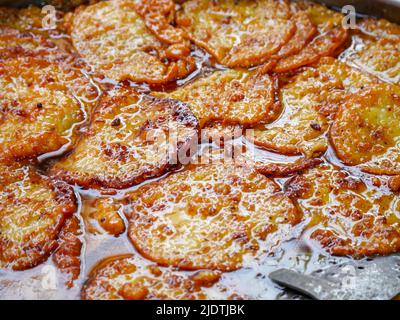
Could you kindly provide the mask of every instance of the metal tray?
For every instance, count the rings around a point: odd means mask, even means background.
[[[377,17],[378,18],[385,18],[396,23],[400,23],[400,0],[313,0],[315,1],[323,3],[329,6],[340,10],[343,6],[348,5],[352,5],[355,7],[358,14],[364,14]],[[28,0],[0,0],[0,5],[18,7],[33,4],[40,6],[53,2],[62,3],[62,2],[68,6],[71,6],[71,2],[75,5],[86,2],[85,0],[65,1],[67,0],[60,1]]]

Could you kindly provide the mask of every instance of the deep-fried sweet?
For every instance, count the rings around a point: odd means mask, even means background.
[[[53,174],[72,184],[77,184],[86,188],[112,188],[123,189],[142,182],[148,178],[158,176],[164,173],[171,167],[179,163],[184,155],[180,154],[180,150],[185,148],[191,143],[197,141],[198,122],[185,104],[174,100],[156,98],[151,96],[138,94],[135,90],[128,88],[120,88],[103,95],[92,117],[92,122],[72,153],[65,158],[56,163],[52,169]]]
[[[326,250],[334,255],[370,256],[380,254],[388,254],[400,251],[400,220],[397,214],[400,209],[400,200],[399,196],[374,186],[370,180],[365,180],[352,176],[344,170],[340,170],[329,164],[324,164],[301,175],[296,176],[287,182],[285,188],[287,193],[298,200],[299,204],[309,221],[308,228],[304,236],[318,243]]]
[[[377,80],[349,67],[336,59],[327,57],[323,59],[317,64],[290,79],[280,90],[280,96],[283,112],[277,121],[256,127],[254,131],[254,143],[275,152],[289,155],[304,154],[311,157],[324,153],[327,148],[327,141],[325,134],[333,117],[350,92],[354,92],[366,86],[377,83]]]
[[[83,72],[86,67],[71,55],[61,51],[52,43],[38,35],[34,35],[7,28],[0,28],[0,85],[2,89],[0,93],[0,161],[10,161],[24,159],[35,159],[40,155],[58,150],[63,147],[67,151],[76,141],[78,127],[86,118],[86,112],[90,111],[91,106],[98,96],[97,90],[86,77]]]
[[[221,272],[204,270],[191,274],[175,271],[152,264],[144,261],[137,256],[131,256],[129,255],[106,260],[100,263],[93,271],[89,277],[82,290],[82,298],[86,300],[155,300],[188,300],[213,299],[218,298],[229,299],[231,295],[228,289],[220,287],[218,282],[221,277]],[[206,290],[209,288],[213,290]]]
[[[157,182],[151,183],[128,195],[129,237],[139,252],[148,258],[162,265],[171,265],[186,269],[217,269],[223,271],[235,270],[243,266],[255,256],[270,252],[283,241],[292,237],[293,226],[301,221],[302,216],[288,197],[281,193],[279,188],[273,181],[245,166],[235,165],[230,161],[218,161],[205,165],[192,165],[183,171],[175,173]]]
[[[111,235],[117,236],[121,234],[125,231],[125,224],[123,218],[121,217],[122,213],[122,204],[115,200],[111,198],[98,198],[94,199],[88,199],[83,202],[83,207],[81,213],[84,220],[86,229],[89,233],[94,234],[102,234],[107,233]]]
[[[318,32],[318,29],[311,20],[306,12],[302,11],[298,11],[293,17],[293,18],[296,23],[296,32],[293,36],[271,59],[280,59],[297,54],[315,37]]]
[[[72,215],[76,209],[75,198],[72,188],[61,182],[55,182],[39,174],[29,167],[9,167],[1,166],[0,179],[0,268],[19,270],[31,268],[43,262],[57,246],[57,238],[66,218]]]
[[[338,157],[346,164],[351,165],[360,165],[363,171],[376,174],[386,174],[393,175],[400,174],[400,154],[399,150],[400,140],[400,89],[395,86],[387,84],[384,84],[363,90],[352,96],[346,103],[342,105],[330,130],[330,139]]]
[[[343,17],[341,14],[328,9],[324,6],[306,1],[300,1],[297,10],[304,13],[318,29],[318,33],[312,40],[297,53],[280,59],[274,69],[274,71],[279,73],[291,71],[316,62],[321,58],[327,56],[335,56],[339,48],[344,45],[348,37],[347,30],[343,28],[342,23]]]
[[[224,71],[218,71],[209,76],[196,81],[167,94],[161,94],[161,96],[165,96],[188,103],[193,113],[199,120],[201,127],[210,122],[216,121],[225,124],[253,125],[257,123],[270,122],[278,117],[280,112],[280,106],[275,104],[275,94],[277,89],[277,85],[275,79],[267,74],[242,70],[228,70]]]
[[[67,287],[70,288],[74,285],[74,281],[77,280],[80,275],[81,269],[81,254],[83,244],[80,238],[82,232],[79,220],[77,216],[73,216],[66,220],[60,233],[58,239],[58,246],[52,257],[55,265],[62,273]]]
[[[80,55],[87,63],[93,67],[96,74],[120,81],[129,79],[134,81],[155,84],[160,84],[180,79],[192,72],[195,66],[193,60],[190,56],[190,43],[183,38],[182,31],[170,26],[160,29],[159,20],[154,21],[154,16],[164,20],[164,12],[149,11],[147,6],[138,10],[143,16],[137,12],[135,1],[125,0],[111,0],[97,3],[93,5],[78,8],[73,15],[70,27],[71,36],[74,46]]]
[[[191,0],[183,3],[181,10],[177,12],[176,24],[188,33],[187,34],[194,43],[203,48],[213,55],[219,63],[231,67],[249,67],[264,63],[281,49],[290,39],[296,31],[296,25],[290,18],[291,14],[289,4],[285,1],[263,0],[253,1],[243,0],[239,1],[231,0],[208,1],[204,0]]]
[[[342,55],[342,59],[351,65],[356,67],[364,71],[372,74],[388,82],[400,84],[400,27],[385,20],[365,19],[358,24],[358,29],[362,32],[353,35],[352,44]]]

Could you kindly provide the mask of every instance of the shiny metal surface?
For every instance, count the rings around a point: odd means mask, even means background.
[[[355,7],[358,14],[365,14],[370,15],[381,18],[385,18],[391,21],[395,22],[400,23],[400,0],[313,0],[315,1],[326,4],[326,5],[340,10],[343,6],[348,5],[352,5]],[[0,0],[0,5],[18,7],[25,6],[31,4],[39,5],[43,5],[52,1],[38,0]]]
[[[393,22],[400,23],[400,0],[315,0],[318,2],[326,4],[326,5],[334,8],[339,9],[346,5],[353,5],[356,9],[357,13],[362,15],[364,14],[374,16],[378,18],[384,18],[389,20]]]
[[[328,6],[340,10],[343,6],[348,5],[352,5],[356,8],[357,14],[364,15],[371,15],[380,18],[385,18],[393,22],[400,23],[400,0],[313,0],[325,4]],[[21,7],[26,6],[30,4],[34,4],[40,6],[44,5],[52,1],[38,0],[0,0],[0,5],[4,6]]]
[[[269,278],[283,286],[299,292],[315,299],[322,300],[386,300],[394,298],[400,291],[400,256],[395,255],[384,257],[378,257],[374,259],[354,260],[350,260],[344,263],[315,271],[309,275],[305,275],[288,269],[280,269],[270,273]]]
[[[41,5],[47,4],[46,3],[46,1],[40,0],[0,0],[0,5],[6,6],[19,7],[26,6],[30,4]]]

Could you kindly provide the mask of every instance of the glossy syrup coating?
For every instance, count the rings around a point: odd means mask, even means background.
[[[79,7],[72,16],[69,28],[73,44],[79,54],[94,70],[97,75],[106,77],[117,81],[130,80],[154,84],[162,84],[182,78],[192,72],[195,66],[193,59],[189,57],[190,43],[182,37],[182,31],[168,25],[167,31],[160,27],[158,20],[154,21],[154,16],[164,19],[163,12],[142,8],[143,12],[137,9],[135,1],[123,0],[111,0],[101,2],[85,7]]]
[[[86,199],[83,203],[81,214],[86,226],[86,231],[91,234],[107,234],[117,236],[125,232],[125,225],[124,220],[122,217],[122,203],[112,198],[107,197],[105,198]]]
[[[339,107],[348,97],[351,92],[355,92],[366,86],[376,84],[378,80],[355,70],[334,58],[327,57],[322,59],[311,67],[306,68],[303,72],[288,79],[280,88],[280,101],[282,105],[282,113],[276,121],[265,125],[257,126],[254,131],[254,143],[275,152],[290,155],[303,154],[309,157],[319,156],[325,152],[328,146],[327,139],[325,135],[333,118]]]
[[[86,118],[86,113],[90,111],[98,95],[96,88],[84,74],[85,66],[72,55],[58,49],[55,44],[39,35],[35,35],[4,27],[0,27],[0,85],[2,89],[0,93],[0,161],[7,162],[24,159],[36,159],[39,155],[59,150],[60,148],[71,149],[77,138],[77,130],[79,126]]]
[[[255,256],[270,252],[283,241],[290,239],[295,225],[301,221],[302,217],[290,199],[284,195],[273,181],[245,166],[236,165],[227,160],[205,165],[193,165],[183,171],[172,174],[157,182],[151,183],[128,195],[129,236],[137,250],[146,257],[162,265],[169,265],[191,270],[196,269],[215,269],[223,271],[235,270],[249,263]]]
[[[287,1],[280,1],[266,0],[252,1],[244,0],[240,1],[228,0],[213,1],[201,0],[191,0],[183,3],[181,10],[177,12],[176,24],[186,32],[188,37],[197,45],[203,48],[213,55],[219,63],[232,68],[237,67],[249,67],[259,65],[265,62],[280,50],[290,39],[296,31],[296,23],[290,19],[291,14],[290,7]]]
[[[149,178],[161,175],[177,164],[182,157],[179,154],[180,150],[197,141],[198,133],[198,122],[185,104],[174,100],[162,99],[140,94],[130,88],[118,88],[103,95],[93,115],[91,124],[72,153],[55,164],[52,168],[51,173],[72,184],[77,184],[86,188],[112,188],[123,189],[140,183]]]
[[[76,210],[75,197],[71,187],[62,182],[52,180],[39,174],[33,169],[29,167],[2,166],[0,176],[0,268],[23,270],[34,267],[47,259],[53,250],[58,246],[57,239],[65,220],[71,216]]]
[[[294,55],[298,54],[316,35],[318,33],[318,29],[309,16],[305,11],[297,11],[292,18],[296,24],[296,31],[292,38],[271,58],[274,59],[282,59]]]
[[[218,283],[222,273],[217,271],[204,270],[189,274],[162,267],[145,261],[137,256],[137,254],[107,259],[96,266],[82,289],[82,299],[87,300],[193,300],[238,298],[238,297]]]
[[[392,254],[400,251],[400,220],[398,214],[400,207],[400,199],[398,194],[384,190],[383,186],[377,187],[372,184],[370,179],[364,179],[353,176],[344,170],[339,169],[330,164],[324,164],[299,175],[295,176],[288,181],[284,190],[293,198],[297,200],[306,218],[309,222],[308,230],[305,234],[306,239],[314,241],[331,254],[335,255],[366,256]]]
[[[66,220],[60,232],[57,240],[58,246],[52,257],[54,264],[62,274],[62,275],[65,280],[65,284],[68,288],[72,288],[74,285],[74,281],[78,279],[81,273],[81,257],[83,245],[83,242],[81,238],[82,232],[79,217],[75,215]]]
[[[400,28],[397,24],[391,23],[383,19],[379,20],[370,18],[364,19],[358,23],[356,32],[354,32],[352,39],[352,45],[342,54],[341,58],[351,65],[368,73],[370,73],[388,82],[396,84],[400,84]]]
[[[376,174],[396,175],[400,174],[400,155],[399,151],[400,137],[400,89],[396,86],[388,84],[382,84],[361,91],[357,94],[354,94],[346,103],[342,105],[330,130],[330,139],[338,157],[347,165],[360,165],[363,171]]]
[[[160,95],[188,103],[194,115],[199,119],[201,127],[208,123],[215,121],[224,124],[252,125],[262,122],[270,122],[279,116],[280,110],[280,106],[275,104],[275,96],[277,88],[277,84],[275,80],[272,76],[254,71],[241,70],[236,70],[216,71],[211,75],[197,80],[170,93]]]
[[[341,14],[331,10],[322,5],[306,1],[300,1],[294,5],[295,11],[301,12],[308,17],[317,28],[318,32],[312,40],[298,52],[279,60],[273,71],[280,73],[287,72],[315,63],[321,58],[327,56],[336,56],[338,51],[346,42],[348,38],[347,30],[343,28],[342,23],[343,17]]]

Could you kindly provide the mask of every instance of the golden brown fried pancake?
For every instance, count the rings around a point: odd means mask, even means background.
[[[331,254],[336,255],[370,256],[370,255],[395,253],[400,251],[400,220],[398,214],[400,207],[400,199],[398,195],[373,186],[369,180],[364,181],[351,175],[343,170],[338,169],[329,164],[324,164],[301,175],[296,176],[287,182],[285,188],[289,195],[297,199],[300,206],[305,214],[310,216],[308,230],[305,235],[316,241]]]
[[[329,126],[330,120],[335,114],[339,106],[347,97],[349,92],[357,91],[364,86],[376,83],[378,81],[353,69],[333,58],[324,58],[317,64],[304,70],[301,74],[295,76],[280,89],[280,100],[284,111],[277,121],[256,127],[254,131],[254,143],[275,152],[289,155],[304,154],[309,157],[317,156],[325,152],[327,145],[325,134]]]
[[[61,50],[71,53],[73,50],[71,42],[68,36],[66,35],[64,14],[65,13],[57,10],[53,12],[45,11],[42,14],[42,8],[34,6],[30,6],[26,8],[18,8],[0,7],[0,28],[7,28],[16,29],[22,33],[39,35],[54,42]]]
[[[318,32],[317,28],[311,20],[306,12],[302,11],[298,11],[293,17],[296,24],[296,32],[293,36],[271,59],[280,59],[297,54],[313,39]]]
[[[73,285],[75,280],[77,280],[81,271],[81,258],[82,242],[80,238],[82,234],[81,229],[80,222],[76,215],[65,221],[64,225],[59,235],[58,242],[58,247],[53,256],[53,261],[56,267],[60,270],[64,277],[66,286],[70,289]]]
[[[42,22],[45,15],[46,14],[42,14],[40,7],[30,6],[31,7],[16,9],[18,8],[0,7],[0,26],[6,26],[17,29],[20,31],[34,31],[40,32],[43,26]]]
[[[87,131],[81,139],[73,153],[55,164],[52,170],[53,174],[72,184],[77,184],[86,188],[112,188],[123,189],[142,182],[146,179],[163,174],[172,166],[180,162],[181,155],[175,155],[185,148],[197,138],[198,122],[185,104],[174,100],[162,99],[140,94],[129,88],[120,88],[103,95],[92,117],[92,122]]]
[[[316,62],[322,57],[336,55],[339,48],[345,44],[348,36],[347,30],[342,27],[342,23],[343,15],[328,9],[325,6],[308,2],[300,2],[298,9],[310,18],[312,23],[318,27],[318,33],[312,41],[305,46],[297,53],[286,57],[278,61],[277,65],[275,66],[274,71],[279,73],[291,71]]]
[[[231,67],[247,67],[259,65],[266,61],[279,51],[290,39],[296,30],[295,24],[290,18],[290,7],[286,1],[262,0],[255,1],[243,0],[221,0],[217,1],[199,0],[192,0],[182,3],[182,10],[178,11],[176,21],[179,27],[186,31],[188,36],[194,43],[203,48],[215,57],[218,63]]]
[[[112,235],[117,236],[121,234],[125,231],[125,224],[123,218],[121,217],[122,213],[122,205],[118,201],[111,198],[97,198],[95,199],[88,199],[83,202],[83,207],[81,213],[85,223],[86,229],[89,233],[94,234],[108,234]]]
[[[254,256],[270,252],[283,241],[292,237],[293,226],[300,222],[302,217],[290,199],[281,193],[279,187],[272,181],[253,170],[230,162],[215,161],[211,164],[203,165],[193,165],[183,171],[175,173],[157,182],[151,183],[128,195],[129,237],[135,246],[145,257],[162,265],[170,265],[186,269],[217,269],[223,271],[235,270],[247,264]]]
[[[76,142],[78,125],[86,119],[86,115],[98,95],[97,90],[86,77],[83,72],[85,66],[69,54],[60,51],[50,42],[38,35],[35,36],[20,32],[14,29],[0,28],[0,85],[2,89],[0,93],[0,161],[5,162],[22,159],[36,159],[37,156],[64,148],[68,149]]]
[[[22,270],[34,267],[44,261],[57,246],[57,238],[66,218],[73,214],[76,210],[75,199],[72,189],[62,182],[56,182],[38,174],[32,169],[28,167],[7,167],[2,165],[0,176],[0,268]]]
[[[142,12],[145,16],[140,16],[136,10],[135,1],[125,0],[109,0],[85,7],[81,7],[76,10],[73,17],[71,27],[71,35],[73,43],[76,49],[86,62],[93,67],[96,73],[118,81],[129,79],[134,81],[155,84],[161,84],[185,77],[194,69],[194,61],[189,57],[190,43],[182,37],[182,31],[168,26],[167,32],[155,25],[150,30],[145,24],[152,24],[153,20],[147,21],[147,9]],[[164,12],[159,12],[162,19]]]
[[[275,93],[277,86],[275,79],[267,74],[260,74],[254,71],[234,70],[228,70],[224,71],[217,71],[209,76],[196,81],[167,94],[159,94],[165,96],[188,103],[192,111],[199,120],[201,127],[210,122],[217,121],[221,123],[228,124],[253,125],[258,123],[269,122],[277,118],[280,112],[280,106],[275,104]]]
[[[349,64],[389,82],[399,84],[400,82],[400,27],[385,20],[366,19],[361,21],[358,26],[361,33],[353,35],[352,46],[343,53],[342,58]]]
[[[361,91],[357,94],[355,94],[344,104],[341,107],[330,130],[330,139],[338,157],[346,164],[351,165],[360,165],[363,171],[376,174],[384,174],[393,175],[400,174],[400,89],[396,86],[386,84],[382,84]]]
[[[202,270],[190,275],[185,273],[168,269],[146,262],[137,256],[127,256],[108,259],[99,264],[92,273],[82,289],[82,299],[87,300],[167,300],[184,300],[215,299],[215,290],[220,294],[217,298],[231,299],[228,289],[220,287],[218,282],[221,276],[221,272]],[[207,287],[212,287],[212,290],[207,291]]]

